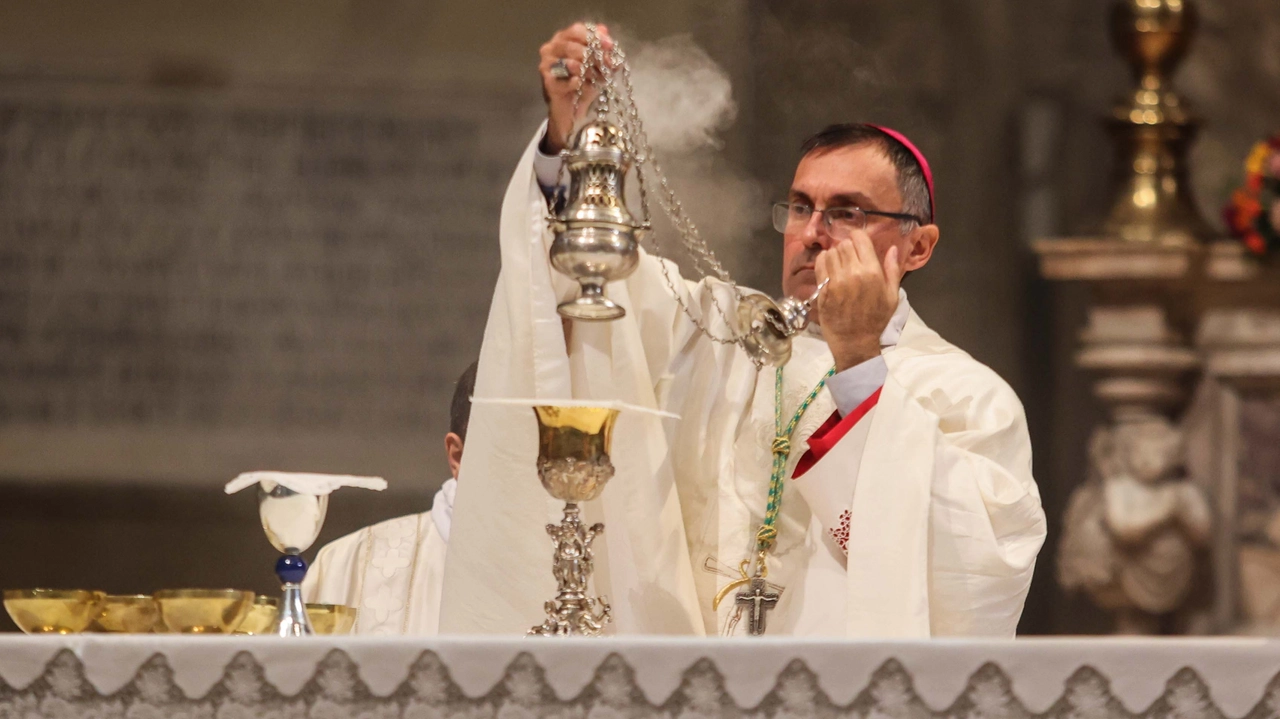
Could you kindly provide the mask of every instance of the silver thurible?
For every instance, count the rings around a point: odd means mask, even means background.
[[[624,279],[633,272],[639,261],[639,240],[650,224],[635,220],[625,204],[625,179],[634,159],[619,128],[598,118],[584,125],[573,137],[562,157],[570,177],[569,193],[563,209],[550,221],[555,237],[550,249],[552,267],[579,283],[579,295],[557,307],[561,316],[581,320],[613,320],[625,316],[625,309],[605,296],[604,287],[607,282]]]
[[[811,322],[817,299],[829,281],[829,277],[821,282],[810,297],[804,300],[787,296],[775,301],[762,294],[747,294],[742,297],[737,310],[738,331],[744,349],[758,367],[768,366],[781,367],[789,361],[792,350],[792,339],[806,329]]]

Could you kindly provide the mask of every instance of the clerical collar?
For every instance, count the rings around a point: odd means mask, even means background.
[[[880,341],[882,348],[892,347],[897,345],[910,314],[910,307],[905,289],[899,287],[899,304],[881,336]]]
[[[431,517],[441,538],[447,543],[449,539],[454,500],[456,492],[457,482],[456,478],[450,478],[444,482],[441,488],[436,494],[430,511]]]
[[[882,348],[894,347],[899,342],[902,332],[909,317],[911,310],[905,289],[899,288],[899,301],[895,311],[881,335],[880,342]],[[815,338],[822,339],[823,335],[819,324],[812,323],[806,328],[805,333]]]

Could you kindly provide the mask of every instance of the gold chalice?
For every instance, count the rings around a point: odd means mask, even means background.
[[[29,589],[25,590],[8,590],[4,592],[4,603],[6,610],[17,626],[24,632],[30,634],[67,634],[80,633],[87,629],[97,616],[104,593],[97,591],[79,590]]]
[[[158,605],[164,629],[171,633],[196,634],[228,634],[234,632],[248,616],[254,600],[254,592],[228,589],[177,589],[157,591],[154,596]]]
[[[278,619],[278,599],[262,595],[257,595],[245,619],[234,632],[238,634],[257,635],[274,633],[273,629]]]
[[[159,607],[151,595],[106,595],[100,605],[100,610],[91,628],[96,632],[119,633],[153,633],[161,630]]]
[[[607,599],[587,596],[589,579],[593,569],[592,542],[605,528],[599,523],[586,528],[581,523],[578,503],[597,498],[615,471],[609,456],[613,429],[619,410],[605,407],[540,405],[534,407],[539,429],[539,454],[537,465],[540,482],[552,496],[565,502],[564,517],[558,525],[548,524],[546,529],[554,544],[553,572],[558,584],[557,597],[545,604],[547,618],[543,623],[530,629],[530,635],[598,635],[611,618]]]
[[[352,607],[341,605],[309,603],[305,605],[308,617],[317,635],[342,635],[349,634],[354,627],[357,616],[357,610]]]

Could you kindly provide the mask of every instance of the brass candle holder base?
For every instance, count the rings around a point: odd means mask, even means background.
[[[1107,123],[1115,144],[1116,160],[1112,206],[1102,228],[1105,234],[1129,242],[1188,247],[1213,238],[1213,231],[1201,216],[1191,193],[1187,155],[1200,123],[1172,87],[1170,79],[1185,54],[1199,21],[1195,5],[1191,0],[1113,0],[1111,27],[1114,44],[1129,60],[1137,85],[1112,111]]]

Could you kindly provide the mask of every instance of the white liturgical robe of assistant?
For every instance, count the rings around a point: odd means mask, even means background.
[[[379,635],[433,635],[437,633],[445,557],[450,531],[450,521],[457,480],[450,478],[437,493],[430,511],[391,519],[359,530],[327,544],[319,551],[303,582],[302,590],[305,602],[351,606],[357,608],[357,619],[352,633]]]
[[[584,505],[584,520],[606,524],[595,546],[594,594],[608,597],[617,633],[745,635],[748,626],[732,596],[713,611],[712,600],[752,552],[766,503],[774,436],[774,371],[758,371],[740,348],[701,336],[674,300],[674,291],[720,338],[732,334],[725,316],[735,305],[732,289],[717,281],[685,282],[672,264],[645,255],[630,278],[608,285],[607,294],[628,310],[625,318],[610,322],[574,322],[567,331],[555,309],[577,286],[549,266],[545,198],[535,178],[536,138],[519,164],[505,196],[500,232],[502,266],[482,345],[475,397],[616,400],[680,415],[678,421],[623,410],[615,429],[611,456],[617,471],[599,499]],[[829,390],[822,390],[795,429],[774,550],[768,555],[768,580],[782,596],[767,620],[766,634],[902,638],[953,635],[1013,636],[1045,531],[1023,410],[1014,392],[995,373],[943,339],[906,308],[905,303],[882,339],[886,378],[873,396],[841,417]],[[472,411],[445,572],[440,621],[441,633],[522,633],[542,620],[544,602],[555,594],[546,524],[559,520],[562,505],[547,496],[536,476],[537,432],[531,409],[476,402]],[[784,368],[783,416],[788,418],[834,362],[817,333],[796,338],[792,360]]]

